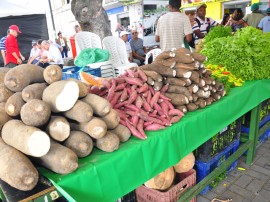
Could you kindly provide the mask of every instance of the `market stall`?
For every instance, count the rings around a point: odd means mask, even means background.
[[[174,125],[163,130],[152,132],[147,132],[148,139],[144,141],[139,140],[133,137],[130,141],[121,145],[119,150],[109,154],[97,150],[90,156],[79,160],[79,168],[73,173],[66,175],[55,174],[43,168],[40,168],[41,173],[50,179],[53,183],[69,201],[113,201],[133,190],[152,177],[156,175],[165,169],[175,164],[182,158],[208,140],[215,134],[233,121],[258,105],[270,96],[270,80],[258,80],[256,81],[249,81],[245,83],[243,87],[231,89],[230,94],[219,101],[208,107],[187,114],[181,121]],[[249,160],[253,161],[251,154]]]

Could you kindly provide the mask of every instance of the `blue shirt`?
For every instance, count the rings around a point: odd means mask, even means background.
[[[5,43],[7,36],[5,36],[1,38],[0,41],[0,50],[4,50],[5,51],[6,50],[5,45]]]
[[[260,24],[259,22],[258,27],[262,29],[263,32],[270,32],[270,16],[265,16],[265,17],[261,19]]]

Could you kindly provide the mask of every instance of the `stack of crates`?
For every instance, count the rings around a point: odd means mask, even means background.
[[[213,171],[234,153],[236,152],[238,148],[240,143],[240,139],[241,127],[242,117],[241,117],[222,130],[209,140],[194,151],[194,154],[196,158],[195,165],[195,169],[197,173],[197,184],[201,181],[208,175]],[[230,165],[224,173],[223,173],[209,185],[204,188],[201,192],[201,194],[205,194],[211,189],[217,185],[220,181],[226,177],[227,173],[233,170],[237,165],[237,160]]]
[[[270,137],[270,99],[268,99],[261,103],[261,107],[259,121],[260,119],[259,125],[259,129],[263,128],[265,126],[267,127],[267,128],[263,134],[258,138],[257,147],[258,147],[263,143]],[[250,130],[249,128],[251,116],[251,112],[247,112],[243,117],[241,132],[243,133],[243,137],[248,136]],[[269,125],[269,127],[266,126],[266,125]]]
[[[149,188],[143,185],[136,189],[137,201],[138,202],[176,202],[180,199],[182,194],[189,188],[195,185],[196,183],[196,172],[193,168],[189,171],[184,173],[176,173],[176,175],[174,185],[171,186],[168,190],[162,191],[157,190]],[[191,202],[196,202],[196,196],[190,201]]]

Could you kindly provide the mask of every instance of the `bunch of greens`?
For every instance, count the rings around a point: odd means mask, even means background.
[[[217,38],[205,44],[201,52],[209,58],[206,64],[213,64],[225,66],[232,72],[235,76],[244,80],[249,80],[270,79],[270,53],[269,49],[270,45],[270,33],[261,33],[263,32],[250,26],[243,29],[237,31],[233,37],[227,37]]]
[[[211,28],[210,32],[205,36],[203,42],[206,43],[207,43],[217,38],[225,37],[230,36],[232,36],[232,30],[230,26],[225,27],[223,26],[216,26],[212,28]]]

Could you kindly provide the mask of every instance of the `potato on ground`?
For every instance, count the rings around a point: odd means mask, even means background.
[[[99,139],[106,135],[107,130],[107,126],[105,122],[99,118],[93,117],[89,122],[83,123],[70,123],[72,131],[73,130],[79,130],[84,132],[91,136],[92,138]]]
[[[113,133],[118,136],[118,137],[120,141],[121,142],[125,142],[130,138],[131,134],[130,130],[125,126],[120,124],[117,127],[112,130],[109,130],[109,132]]]
[[[78,157],[81,158],[88,156],[92,151],[93,147],[93,141],[89,135],[81,131],[72,131],[71,130],[70,135],[66,141],[64,142],[64,146],[68,147],[70,149],[75,152]]]
[[[22,93],[21,92],[17,92],[10,97],[8,99],[5,105],[5,110],[8,115],[11,116],[15,117],[16,116],[20,115],[20,111],[22,107],[25,103],[22,97]]]
[[[41,100],[36,99],[32,99],[34,100],[31,100],[22,106],[20,113],[21,117],[21,119],[26,125],[40,127],[38,126],[42,126],[47,123],[50,117],[51,113],[50,107],[49,104]]]
[[[106,123],[108,129],[112,129],[116,128],[119,124],[120,118],[117,111],[113,109],[111,109],[109,113],[106,115],[100,118]]]
[[[6,143],[11,146],[17,149],[25,154],[36,157],[39,157],[44,155],[49,151],[50,147],[50,139],[48,135],[44,132],[37,128],[30,126],[25,125],[22,121],[13,119],[7,122],[2,129],[2,137],[5,142]]]
[[[88,93],[88,91],[89,85],[88,85],[85,83],[79,80],[73,78],[70,78],[66,80],[69,81],[73,81],[77,83],[79,87],[79,98],[81,98],[85,97]]]
[[[120,141],[118,137],[114,134],[110,132],[107,132],[105,136],[101,138],[96,140],[95,146],[101,150],[107,152],[112,152],[118,149],[119,147]]]
[[[78,168],[78,158],[76,154],[70,149],[58,143],[53,140],[52,139],[50,143],[51,145],[49,152],[45,155],[41,157],[35,159],[39,164],[51,170],[56,173],[61,174],[67,174],[72,172]]]
[[[14,92],[8,89],[5,85],[6,84],[0,84],[0,102],[6,102],[10,96],[11,96],[15,93]]]
[[[111,106],[108,100],[97,95],[91,93],[81,100],[87,103],[92,107],[94,114],[98,115],[98,116],[102,117],[109,113],[111,109]]]
[[[82,101],[78,100],[77,100],[73,107],[69,110],[65,112],[63,112],[63,115],[68,118],[76,121],[81,123],[88,122],[92,119],[93,115],[93,111],[92,107],[88,104]]]
[[[0,107],[0,133],[2,129],[2,128],[6,122],[7,122],[12,119],[10,118],[12,117],[8,116],[8,115],[3,107]],[[1,137],[1,133],[0,135]]]
[[[44,82],[43,73],[44,69],[43,68],[36,65],[30,64],[21,64],[23,65],[19,65],[13,68],[7,72],[5,77],[4,82],[7,88],[11,90],[11,91],[18,92],[22,91],[24,88],[30,84],[35,83],[42,83]]]
[[[55,140],[61,142],[65,140],[69,137],[70,133],[70,125],[66,118],[61,116],[51,116],[51,118],[47,126],[46,130],[49,135]]]
[[[8,145],[0,138],[0,160],[1,164],[0,171],[0,179],[4,181],[11,186],[19,190],[24,191],[28,191],[33,189],[36,185],[38,181],[39,175],[37,170],[33,165],[29,159],[23,154],[16,149]]]
[[[53,84],[51,83],[62,80],[62,69],[57,65],[50,65],[46,67],[43,73],[44,80],[49,84]]]
[[[175,176],[175,172],[173,167],[170,167],[153,178],[144,183],[145,186],[152,189],[162,190],[166,190],[167,189],[173,184]]]
[[[11,71],[11,68],[3,67],[1,67],[0,70],[0,84],[4,83],[4,78],[6,74],[10,69]]]
[[[182,159],[175,165],[174,166],[175,171],[178,173],[182,173],[187,172],[192,169],[195,163],[195,157],[193,153],[192,152],[186,156]]]
[[[47,86],[45,83],[37,83],[29,85],[23,89],[22,93],[22,97],[25,102],[27,102],[33,99],[40,99],[40,100],[42,99],[42,95],[44,90]]]
[[[69,81],[61,80],[62,81],[57,81],[51,84],[43,91],[42,100],[50,104],[51,111],[56,112],[62,112],[67,111],[73,107],[77,100],[79,96],[79,88],[77,83],[73,81]]]

